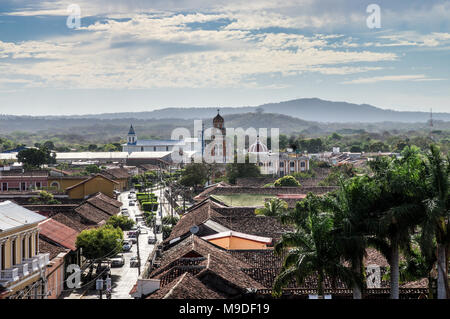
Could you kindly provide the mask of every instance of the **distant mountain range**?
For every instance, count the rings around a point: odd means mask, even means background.
[[[293,117],[308,121],[338,123],[352,123],[401,122],[408,123],[419,122],[423,123],[428,121],[431,116],[428,112],[395,111],[382,109],[371,105],[365,104],[360,105],[346,102],[336,102],[323,100],[316,98],[309,98],[307,99],[299,99],[277,103],[269,103],[254,107],[247,106],[237,107],[226,107],[220,108],[220,114],[225,115],[259,112],[274,113]],[[217,112],[217,107],[188,107],[186,108],[175,107],[153,110],[155,111],[140,112],[106,113],[102,114],[82,115],[69,116],[71,118],[110,119],[193,119],[202,119],[214,117]],[[433,119],[445,121],[450,121],[450,113],[433,113]]]

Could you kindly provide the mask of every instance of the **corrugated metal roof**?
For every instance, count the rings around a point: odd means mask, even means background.
[[[40,231],[40,235],[45,237],[58,244],[74,251],[77,249],[75,244],[78,233],[77,231],[51,218],[39,224]]]
[[[25,208],[10,201],[5,201],[0,203],[0,231],[4,231],[31,224],[38,223],[46,219],[46,217]]]

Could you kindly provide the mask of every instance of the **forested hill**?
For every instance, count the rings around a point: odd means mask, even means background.
[[[239,114],[260,111],[285,115],[294,117],[309,121],[341,123],[348,122],[355,122],[370,123],[390,121],[391,122],[403,122],[407,123],[416,122],[426,122],[431,115],[427,112],[413,112],[397,111],[382,109],[371,105],[365,104],[360,105],[346,102],[335,102],[323,100],[315,98],[309,99],[299,99],[277,103],[270,103],[252,107],[250,106],[234,107],[208,107],[166,108],[145,112],[131,112],[102,114],[80,115],[71,116],[71,118],[114,119],[132,118],[145,119],[172,119],[177,118],[181,119],[208,118],[214,116],[219,108],[222,115]],[[434,113],[433,118],[437,120],[450,121],[450,113]]]

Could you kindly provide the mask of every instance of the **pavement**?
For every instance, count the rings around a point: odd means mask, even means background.
[[[132,288],[135,284],[139,276],[138,267],[130,267],[130,258],[137,255],[137,244],[133,244],[131,251],[122,253],[125,260],[124,266],[111,268],[111,276],[112,284],[111,299],[132,299],[129,293]],[[156,245],[148,245],[148,235],[154,231],[142,224],[140,229],[146,233],[141,233],[138,238],[139,242],[139,250],[141,262],[140,265],[140,271],[143,272],[147,260]],[[156,217],[156,224],[161,225],[162,221],[162,217],[171,215],[171,206],[163,195],[163,188],[157,188],[152,190],[159,198],[160,205]],[[94,290],[88,290],[84,288],[71,291],[66,291],[61,298],[68,299],[99,299],[98,291]],[[123,203],[122,208],[127,208],[130,216],[134,221],[137,214],[142,214],[138,206],[130,206],[128,197],[131,192],[127,191],[120,194],[117,199]],[[158,233],[156,236],[158,243],[162,242],[162,233]],[[124,232],[124,240],[127,240],[127,232]],[[174,210],[174,216],[179,217]]]
[[[138,267],[130,267],[130,258],[137,255],[137,244],[134,244],[129,252],[124,252],[123,254],[125,262],[124,266],[111,268],[112,290],[112,299],[131,299],[129,292],[136,282],[139,276],[138,271]],[[139,242],[139,250],[141,262],[140,267],[141,272],[143,272],[145,264],[155,245],[148,244],[148,235],[153,232],[153,230],[141,224],[141,229],[142,231],[138,238]],[[118,198],[123,204],[122,208],[127,208],[131,218],[135,220],[136,214],[142,214],[138,206],[129,206],[129,198],[128,200],[129,191],[120,194]],[[123,238],[126,240],[126,231]]]

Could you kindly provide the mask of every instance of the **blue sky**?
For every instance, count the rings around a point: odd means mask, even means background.
[[[114,0],[27,1],[23,0],[0,0],[0,113],[36,115],[142,111],[171,106],[245,106],[302,98],[316,97],[328,100],[370,104],[388,109],[450,112],[450,1],[416,0],[381,1],[327,0],[261,0],[257,1],[223,0],[122,1]],[[366,8],[370,3],[380,6],[381,28],[368,28]],[[73,3],[81,8],[81,27],[73,30],[67,27],[68,7]]]

